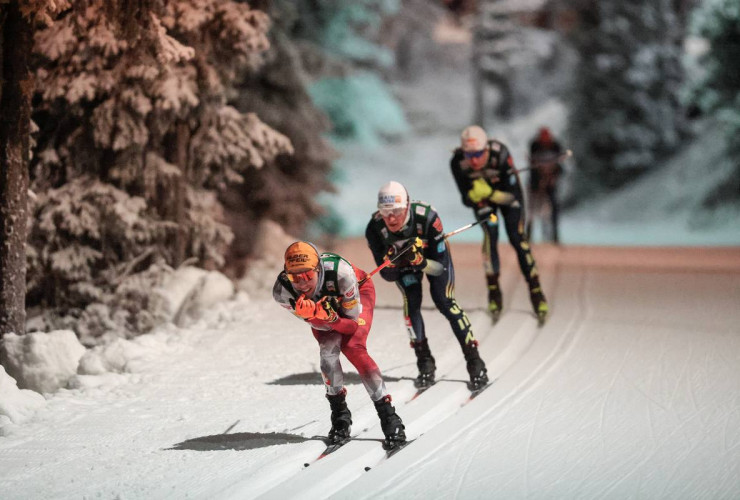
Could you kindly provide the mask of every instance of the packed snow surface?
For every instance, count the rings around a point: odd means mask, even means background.
[[[104,350],[87,352],[101,360],[89,374],[75,374],[67,388],[46,396],[46,403],[18,388],[4,372],[0,372],[0,411],[14,410],[0,416],[0,499],[55,498],[240,498],[739,498],[740,490],[740,254],[737,249],[621,249],[539,246],[534,251],[553,313],[544,327],[538,329],[512,250],[502,244],[505,313],[494,327],[483,312],[483,281],[477,244],[454,244],[458,298],[473,323],[493,384],[469,404],[464,361],[448,325],[427,298],[424,311],[430,344],[437,361],[439,383],[411,402],[416,365],[404,328],[398,290],[392,284],[377,282],[378,302],[368,348],[383,372],[412,444],[386,460],[374,408],[356,376],[349,379],[348,396],[356,439],[335,453],[308,466],[325,447],[319,438],[329,430],[329,410],[318,370],[318,348],[307,327],[273,303],[267,290],[212,304],[198,320],[179,327],[172,326]],[[362,268],[373,269],[364,241],[349,241],[337,249]]]

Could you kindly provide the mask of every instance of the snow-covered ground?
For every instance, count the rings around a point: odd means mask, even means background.
[[[0,499],[55,498],[353,498],[739,498],[740,485],[740,252],[732,249],[622,249],[538,246],[534,249],[552,307],[551,321],[538,330],[512,251],[503,246],[505,314],[494,328],[481,311],[483,286],[477,245],[455,243],[457,295],[469,312],[494,384],[468,405],[463,358],[448,327],[436,311],[425,311],[430,342],[438,363],[440,383],[410,403],[415,365],[402,322],[397,290],[387,283],[378,283],[379,300],[368,348],[383,370],[412,444],[390,459],[384,461],[375,411],[357,378],[350,379],[348,401],[353,413],[356,441],[305,469],[324,447],[316,437],[328,431],[329,410],[320,381],[316,343],[305,326],[258,293],[211,306],[198,320],[183,327],[170,326],[115,347],[87,353],[102,359],[127,359],[117,370],[73,377],[70,387],[48,395],[20,424],[0,420]],[[363,241],[345,242],[339,250],[362,267],[371,268]],[[0,373],[0,395],[16,394],[2,384],[11,379]]]

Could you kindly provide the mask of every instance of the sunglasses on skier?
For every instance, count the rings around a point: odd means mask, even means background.
[[[467,159],[480,158],[484,154],[486,150],[484,148],[483,150],[472,152],[465,152],[463,153],[465,158]]]
[[[384,218],[388,218],[392,215],[397,218],[404,215],[408,207],[396,207],[392,208],[380,208],[379,211],[380,215]]]
[[[316,277],[318,272],[315,268],[311,270],[305,271],[298,273],[286,273],[288,278],[290,282],[306,282],[310,281]]]

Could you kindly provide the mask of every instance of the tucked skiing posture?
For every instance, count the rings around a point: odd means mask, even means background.
[[[331,253],[319,253],[313,244],[298,240],[285,250],[285,268],[279,275],[273,289],[273,297],[283,307],[310,325],[320,348],[320,366],[326,386],[326,394],[331,410],[331,428],[328,441],[333,444],[342,444],[350,439],[351,413],[346,403],[346,389],[343,383],[344,377],[339,357],[341,351],[355,367],[366,389],[375,406],[385,438],[383,446],[387,450],[402,446],[406,440],[403,422],[393,407],[379,368],[367,351],[366,342],[372,324],[375,301],[375,289],[371,279],[358,284],[367,274],[338,255]]]
[[[478,343],[475,339],[467,315],[457,304],[454,295],[454,267],[447,243],[442,237],[443,231],[442,223],[437,213],[430,205],[419,201],[410,202],[406,189],[398,182],[392,181],[382,186],[378,194],[378,210],[372,216],[366,230],[367,241],[376,263],[380,265],[387,260],[397,259],[379,272],[385,280],[395,282],[403,296],[405,320],[410,337],[411,346],[415,351],[419,373],[414,385],[422,389],[434,383],[436,367],[429,345],[421,312],[422,292],[422,282],[425,273],[429,282],[431,295],[436,307],[448,320],[461,347],[467,363],[471,389],[478,389],[488,382],[487,370],[478,352]]]
[[[500,212],[510,242],[516,252],[521,271],[529,286],[531,302],[540,324],[544,323],[548,312],[548,305],[541,286],[537,269],[524,228],[525,218],[522,186],[508,149],[503,143],[494,139],[489,140],[486,133],[481,127],[473,125],[464,129],[461,135],[461,146],[455,150],[450,163],[453,176],[462,197],[463,204],[472,208],[478,220]],[[502,296],[499,283],[500,263],[497,247],[499,227],[498,218],[492,217],[481,225],[484,234],[483,249],[484,266],[488,290],[488,309],[494,321],[498,320],[503,306]]]
[[[548,127],[542,127],[530,144],[529,200],[530,218],[527,224],[527,235],[531,236],[532,222],[534,218],[539,218],[542,225],[544,238],[555,243],[559,243],[559,209],[557,197],[557,183],[563,171],[561,163],[565,154],[564,150],[558,141],[554,139]]]

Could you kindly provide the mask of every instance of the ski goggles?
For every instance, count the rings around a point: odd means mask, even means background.
[[[390,207],[386,208],[379,208],[379,213],[383,218],[387,218],[391,216],[398,218],[404,216],[407,209],[407,207]]]
[[[486,151],[484,148],[483,150],[472,152],[463,152],[464,158],[469,159],[480,158]]]
[[[309,270],[297,273],[286,273],[287,276],[290,282],[294,283],[295,282],[307,282],[312,280],[316,277],[318,272],[315,268],[311,270]]]

